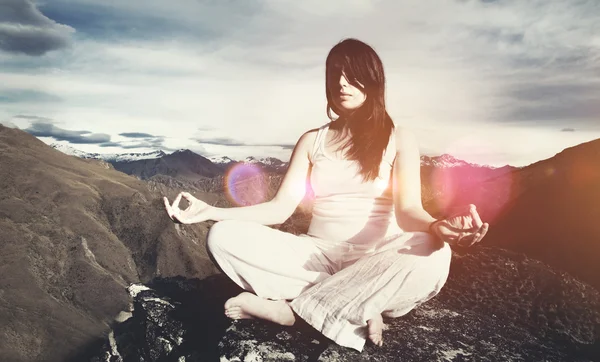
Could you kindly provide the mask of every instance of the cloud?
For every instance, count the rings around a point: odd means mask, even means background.
[[[51,94],[41,90],[25,89],[0,89],[0,103],[19,103],[24,102],[47,103],[52,103],[61,102],[63,98],[54,94]]]
[[[242,147],[279,147],[283,149],[292,150],[295,145],[293,144],[271,143],[251,143],[247,142],[239,141],[229,138],[192,138],[191,140],[198,142],[200,144],[219,145],[223,146]]]
[[[180,0],[176,5],[160,0],[105,1],[90,0],[52,0],[41,5],[42,12],[58,22],[68,24],[87,37],[107,39],[121,39],[125,38],[131,40],[156,39],[193,39],[205,42],[209,42],[226,37],[241,27],[245,26],[263,6],[258,2],[237,2],[233,4],[228,2],[212,1]]]
[[[108,142],[99,144],[100,147],[118,147],[124,149],[130,149],[147,148],[158,149],[162,148],[162,141],[158,142],[139,142],[135,143],[119,142]]]
[[[66,48],[70,43],[71,34],[75,31],[72,27],[55,22],[40,12],[34,3],[29,0],[4,0],[0,5],[0,49],[10,53],[19,53],[34,56],[40,56],[50,51]]]
[[[99,147],[115,147],[124,148],[122,144],[118,142],[106,142],[98,144]]]
[[[573,128],[565,128],[561,129],[561,132],[573,132],[577,131]]]
[[[151,135],[151,134],[135,132],[127,132],[125,133],[120,133],[119,135],[124,137],[133,138],[152,138],[156,136]]]
[[[529,84],[523,84],[506,91],[505,95],[510,106],[497,113],[498,121],[515,121],[544,123],[548,121],[567,120],[588,120],[590,126],[594,125],[600,112],[600,103],[596,100],[600,99],[600,85],[582,79],[578,82],[553,81],[549,82],[540,81]]]
[[[31,126],[23,130],[37,137],[50,137],[59,141],[67,141],[74,144],[99,144],[110,141],[111,137],[110,135],[102,133],[92,133],[89,131],[75,131],[67,130],[54,126],[53,124],[41,122],[33,122]]]
[[[420,143],[432,154],[443,154],[458,136],[475,137],[473,130],[482,130],[478,136],[495,142],[498,163],[510,156],[510,163],[522,157],[525,163],[543,156],[562,146],[552,137],[558,136],[575,143],[600,132],[598,100],[600,96],[600,43],[597,35],[600,22],[600,2],[594,1],[533,0],[529,1],[452,1],[422,0],[365,2],[361,0],[284,2],[273,0],[256,2],[178,1],[177,6],[161,0],[102,1],[98,0],[54,0],[39,3],[38,8],[51,21],[78,29],[70,51],[48,53],[40,58],[0,52],[0,119],[23,113],[50,115],[64,122],[63,128],[87,130],[92,122],[96,130],[114,137],[102,147],[152,146],[147,138],[131,136],[137,128],[152,136],[162,136],[170,149],[189,148],[201,144],[212,153],[240,157],[268,151],[282,159],[305,130],[325,124],[324,63],[329,48],[345,37],[355,37],[372,44],[382,58],[387,76],[386,103],[394,122],[417,131]],[[535,150],[512,141],[518,133],[523,140],[537,133],[546,138],[538,137]],[[578,129],[570,134],[556,131],[568,128]],[[99,146],[94,143],[85,150],[93,153]],[[480,160],[492,157],[482,151]],[[526,137],[518,132],[526,128]]]
[[[23,119],[33,121],[45,122],[48,123],[52,121],[52,119],[47,117],[36,116],[32,115],[17,115],[12,118]]]
[[[154,149],[170,149],[164,145],[165,137],[163,136],[154,136],[150,134],[146,133],[136,132],[125,132],[120,134],[118,135],[126,138],[131,138],[135,140],[134,142],[130,141],[121,141],[123,142],[115,141],[107,142],[97,145],[104,148],[109,147],[117,147],[123,149],[143,149],[147,148]]]
[[[157,137],[153,139],[140,142],[130,143],[132,142],[118,142],[114,141],[106,142],[98,144],[99,147],[106,148],[116,148],[122,150],[138,150],[142,149],[161,150],[168,152],[173,152],[177,150],[181,149],[181,147],[170,147],[164,143],[164,137]],[[196,152],[200,154],[212,156],[213,154],[207,152],[205,148],[201,146],[190,147]]]

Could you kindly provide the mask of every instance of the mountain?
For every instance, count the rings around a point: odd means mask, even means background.
[[[104,154],[101,158],[106,161],[111,163],[118,162],[131,162],[135,161],[153,159],[157,159],[167,155],[162,150],[158,150],[146,153],[135,153],[113,154]]]
[[[469,167],[437,168],[433,167],[421,167],[424,207],[438,219],[451,214],[456,210],[471,203],[476,205],[481,218],[490,223],[490,229],[482,244],[499,246],[524,253],[530,257],[546,262],[554,267],[567,271],[600,289],[600,269],[597,265],[600,257],[600,169],[600,139],[566,149],[551,158],[521,168],[507,167],[492,169]]]
[[[272,157],[260,158],[256,158],[251,156],[244,159],[243,163],[255,164],[260,165],[264,169],[270,172],[285,172],[288,166],[288,162],[284,162],[276,158]]]
[[[506,192],[487,191],[485,186],[492,180],[506,180],[505,176],[520,169],[512,166],[494,167],[482,166],[465,162],[448,155],[433,157],[421,156],[421,180],[423,204],[428,212],[438,219],[453,213],[458,208],[473,203],[481,210],[486,209],[486,221],[494,219],[504,205],[504,196]]]
[[[53,143],[50,146],[55,149],[63,153],[77,157],[87,159],[101,159],[101,155],[96,153],[90,153],[82,151],[79,150],[70,146],[62,144]]]
[[[142,179],[148,179],[155,175],[163,175],[193,179],[199,177],[212,177],[221,174],[234,165],[240,163],[245,163],[257,165],[267,172],[284,172],[289,164],[273,157],[257,158],[250,156],[241,161],[235,160],[227,156],[214,156],[206,158],[187,149],[180,149],[168,155],[161,150],[143,153],[101,154],[84,152],[67,145],[52,143],[52,147],[66,154],[82,158],[103,160],[112,164],[118,170]],[[189,165],[182,165],[182,161],[192,163]],[[208,164],[207,160],[218,167],[213,167]],[[160,162],[164,157],[166,162]]]
[[[166,215],[161,197],[163,193],[172,199],[180,189],[161,188],[159,193],[152,185],[106,166],[106,161],[72,157],[52,148],[25,132],[0,125],[0,269],[0,356],[2,361],[64,361],[84,345],[105,335],[116,316],[129,314],[130,300],[124,288],[131,283],[148,281],[157,276],[186,275],[191,278],[203,278],[216,272],[203,245],[209,224],[183,229],[173,224]],[[216,203],[224,196],[207,193],[196,193],[209,203]]]
[[[225,156],[211,156],[213,157],[209,157],[208,159],[215,164],[220,165],[224,165],[226,166],[232,163],[235,163],[239,161],[229,158],[231,157]]]
[[[216,275],[202,280],[181,278],[158,278],[147,284],[132,285],[128,289],[134,301],[133,317],[113,328],[110,340],[106,338],[102,346],[90,346],[84,359],[94,361],[263,361],[267,362],[292,361],[350,362],[361,361],[597,361],[600,351],[600,293],[588,285],[579,282],[568,275],[554,271],[546,265],[518,254],[492,248],[480,248],[466,255],[453,254],[450,277],[439,295],[402,317],[384,320],[388,327],[383,336],[384,344],[380,348],[367,344],[361,353],[336,345],[301,321],[292,327],[284,327],[258,320],[229,321],[223,314],[223,304],[226,299],[239,293],[240,289],[224,275]]]
[[[147,181],[119,172],[102,160],[71,157],[50,147],[23,131],[0,126],[0,263],[2,270],[0,286],[0,356],[6,361],[64,361],[93,344],[103,343],[112,325],[116,346],[130,338],[138,341],[139,335],[123,328],[146,317],[151,324],[154,311],[144,312],[143,305],[170,306],[155,300],[131,300],[125,289],[132,283],[156,284],[157,277],[204,278],[218,272],[207,255],[204,243],[211,222],[189,225],[175,225],[166,217],[161,198],[165,194],[172,200],[179,191],[186,190],[212,205],[228,206],[254,199],[261,192],[267,200],[281,183],[282,173],[264,173],[246,178],[233,179],[209,160],[185,149],[153,160],[137,160],[140,164],[156,162],[157,171]],[[468,250],[476,262],[451,273],[463,273],[458,287],[448,289],[447,303],[423,310],[424,314],[442,316],[440,323],[410,316],[393,327],[400,331],[414,323],[435,332],[429,340],[435,346],[447,343],[444,326],[462,324],[475,327],[471,330],[458,329],[466,338],[449,344],[448,359],[461,360],[490,346],[506,351],[526,350],[534,356],[549,355],[548,359],[581,356],[600,330],[594,314],[596,298],[588,288],[559,270],[564,270],[596,287],[600,285],[600,272],[598,268],[600,231],[600,139],[568,149],[550,159],[522,168],[487,168],[465,165],[457,167],[422,166],[423,200],[427,210],[436,215],[445,215],[457,206],[475,202],[484,220],[491,222],[490,232],[481,246],[495,247],[491,255],[477,253],[477,249]],[[307,209],[299,208],[293,217],[276,228],[295,233],[304,232],[310,220],[310,197],[306,199]],[[533,266],[522,253],[544,261],[558,271],[547,272]],[[519,318],[541,330],[535,334],[521,324],[509,325],[509,332],[505,332],[506,318],[512,321]],[[497,247],[504,247],[520,252],[515,256],[504,258]],[[147,338],[151,338],[155,329],[138,330]],[[250,335],[243,346],[252,346],[258,340]],[[204,176],[205,166],[217,174],[212,177]],[[186,319],[179,310],[167,316]],[[497,275],[496,279],[478,279],[480,275]],[[172,345],[156,337],[166,350]],[[490,339],[479,343],[478,332]],[[131,320],[130,324],[116,324],[115,315],[119,321]],[[519,308],[525,297],[528,309]],[[199,308],[188,305],[186,312]],[[451,319],[458,313],[466,318]],[[507,302],[495,310],[499,301]],[[331,356],[340,350],[330,350]],[[281,331],[270,334],[275,338]]]
[[[476,204],[483,219],[491,224],[489,233],[484,240],[486,244],[497,245],[522,252],[568,271],[600,288],[600,270],[594,265],[600,256],[600,234],[599,187],[600,159],[598,152],[600,139],[567,149],[553,157],[525,167],[504,166],[496,168],[468,163],[446,154],[437,157],[421,156],[422,199],[426,210],[436,217],[441,218],[470,203]],[[247,198],[239,198],[243,204],[257,200],[255,196],[266,193],[261,189],[267,188],[266,195],[275,195],[280,179],[273,176],[282,172],[274,172],[266,186],[264,181],[239,180],[235,186],[235,190],[243,190]],[[223,174],[216,177],[199,180],[179,187],[195,190],[217,192],[231,186]],[[249,157],[243,162],[270,165],[285,165],[276,161]],[[311,219],[305,212],[292,226],[303,228]],[[310,209],[310,200],[306,199],[303,208],[307,213]],[[223,173],[234,163],[224,163]],[[166,177],[167,184],[174,184],[173,178]],[[574,234],[577,241],[572,241]]]
[[[116,169],[143,179],[147,179],[158,174],[173,176],[181,175],[181,173],[167,166],[162,169],[155,167],[157,161],[151,162],[168,155],[161,150],[145,153],[103,154],[83,152],[70,146],[53,143],[52,147],[66,154],[82,158],[101,159],[114,165]],[[477,174],[477,179],[485,179],[507,170],[515,168],[510,166],[500,168],[479,165],[460,160],[448,154],[437,156],[421,156],[421,166],[425,168],[452,168],[461,173],[467,168],[480,170]],[[273,157],[258,158],[250,156],[242,160],[236,160],[226,156],[212,156],[205,159],[218,166],[221,170],[226,171],[235,164],[242,163],[258,165],[267,172],[282,173],[287,170],[288,163]],[[198,171],[192,172],[204,177],[212,177],[219,173],[213,169],[206,172],[202,168]],[[125,165],[130,162],[149,160],[150,166],[139,164]],[[187,153],[195,154],[193,151],[182,149],[170,154],[174,155]]]
[[[170,154],[154,159],[144,159],[124,162],[120,161],[112,161],[111,164],[118,170],[127,174],[132,175],[144,180],[149,179],[156,175],[164,175],[181,179],[192,180],[204,177],[214,177],[223,174],[223,169],[213,163],[208,159],[189,150],[185,149],[176,151]]]
[[[553,157],[514,171],[483,184],[484,194],[490,199],[495,195],[506,195],[488,237],[487,244],[500,246],[521,252],[567,271],[600,289],[600,270],[598,263],[600,256],[600,139],[566,149]]]
[[[115,169],[143,180],[146,180],[156,175],[164,175],[184,179],[196,179],[202,177],[213,177],[224,173],[223,169],[206,158],[186,149],[178,150],[170,154],[166,154],[161,150],[144,153],[107,154],[87,153],[68,146],[56,144],[51,144],[52,147],[66,154],[87,159],[96,159],[103,160],[113,165]]]
[[[146,153],[133,153],[111,154],[88,153],[66,145],[54,143],[49,146],[66,154],[88,159],[98,159],[110,162],[128,162],[149,159],[154,159],[162,157],[166,155],[162,150],[159,150]]]
[[[467,166],[474,167],[484,167],[492,169],[494,167],[488,166],[482,166],[466,162],[467,161],[460,160],[448,154],[443,154],[439,156],[429,156],[421,155],[421,166],[442,167],[463,167]]]

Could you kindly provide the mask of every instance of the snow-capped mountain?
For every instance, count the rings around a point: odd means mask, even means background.
[[[88,159],[97,159],[112,163],[124,163],[142,160],[158,159],[168,155],[161,150],[144,153],[103,154],[83,152],[67,145],[52,143],[52,147],[66,154]],[[212,163],[221,167],[227,167],[232,164],[240,162],[258,165],[273,171],[283,171],[287,168],[288,163],[273,157],[259,157],[249,156],[240,161],[227,156],[213,156],[208,158]],[[443,154],[439,156],[421,156],[421,166],[449,169],[454,168],[471,167],[489,169],[497,169],[497,167],[470,163],[456,158],[448,154]],[[187,149],[179,149],[169,155],[185,154],[194,152]]]
[[[268,166],[274,167],[278,167],[287,164],[287,163],[273,157],[258,158],[251,156],[245,158],[243,162],[248,163],[257,164],[259,163]]]
[[[239,162],[227,156],[211,156],[213,157],[208,157],[209,160],[214,163],[219,165],[222,164],[227,164],[235,162]]]
[[[152,152],[142,153],[136,153],[114,154],[107,154],[101,155],[104,160],[108,162],[129,162],[142,160],[149,159],[157,159],[162,157],[166,155],[162,150],[157,150]]]
[[[81,158],[90,159],[102,159],[101,155],[96,153],[90,153],[82,151],[79,150],[67,145],[58,144],[53,142],[50,146],[55,149],[62,152],[63,153]]]
[[[456,158],[448,154],[443,154],[439,156],[421,156],[421,166],[429,166],[445,168],[463,167],[467,166],[474,167],[481,167],[493,169],[497,167],[490,166],[486,165],[482,165],[470,163]]]
[[[269,170],[276,171],[283,171],[287,169],[288,163],[280,160],[276,158],[271,157],[258,158],[251,156],[245,158],[242,162],[246,163],[259,165]]]
[[[107,162],[129,162],[147,159],[155,159],[160,158],[166,155],[162,150],[159,150],[146,153],[134,153],[112,154],[101,154],[84,152],[67,145],[52,143],[50,146],[66,154],[87,159],[96,159],[103,160]]]

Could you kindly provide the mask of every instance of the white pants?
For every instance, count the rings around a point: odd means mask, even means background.
[[[229,220],[214,224],[209,233],[207,242],[209,250],[223,271],[241,287],[263,298],[292,300],[290,304],[295,313],[337,344],[362,351],[367,335],[367,321],[380,314],[390,317],[400,317],[435,295],[440,291],[448,276],[451,254],[450,247],[424,232],[405,232],[368,244],[352,244],[344,242],[332,242],[305,235],[296,235],[280,231],[257,223]]]

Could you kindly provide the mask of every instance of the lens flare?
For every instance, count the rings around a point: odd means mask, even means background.
[[[556,172],[556,169],[552,166],[547,166],[544,170],[544,174],[548,177],[554,176]]]
[[[259,166],[252,164],[238,163],[228,170],[224,179],[226,195],[230,202],[236,206],[246,206],[261,203],[266,201],[267,190],[268,186],[263,171]]]
[[[479,214],[484,222],[492,223],[510,207],[515,195],[519,193],[519,183],[517,173],[511,171],[507,168],[495,168],[464,165],[455,165],[451,167],[450,166],[435,168],[431,177],[431,186],[436,192],[437,209],[445,215],[451,214],[458,208],[463,208],[470,203],[476,205]],[[491,144],[487,144],[472,138],[463,138],[454,143],[448,153],[464,157],[469,154],[478,155],[485,155],[491,159],[499,158],[502,151],[496,148]]]

